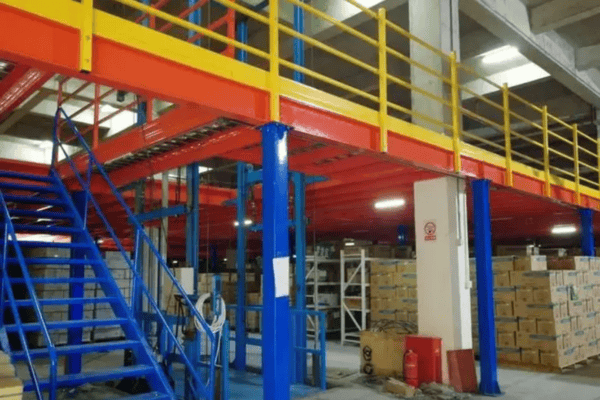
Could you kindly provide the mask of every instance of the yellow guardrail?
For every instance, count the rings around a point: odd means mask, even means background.
[[[267,87],[271,95],[271,119],[279,120],[279,103],[287,71],[296,71],[312,79],[306,84],[338,97],[341,102],[348,101],[375,112],[380,129],[380,151],[386,152],[390,126],[397,126],[398,121],[406,120],[451,139],[450,147],[454,154],[454,171],[461,173],[461,156],[466,151],[473,155],[473,146],[479,149],[481,158],[488,158],[482,150],[501,156],[506,170],[505,185],[514,186],[514,172],[531,171],[530,176],[543,177],[546,195],[551,196],[551,183],[574,189],[580,203],[582,190],[600,199],[600,142],[579,129],[576,124],[572,125],[549,113],[547,107],[534,104],[510,91],[506,84],[499,85],[468,66],[457,61],[456,53],[448,54],[417,37],[388,18],[385,9],[374,11],[353,0],[343,0],[369,18],[377,27],[373,36],[341,21],[303,0],[271,0],[267,12],[259,12],[232,0],[211,0],[224,7],[233,10],[262,25],[268,33],[268,40],[246,43],[194,23],[137,0],[112,0],[153,18],[246,52],[256,58],[249,63],[268,72]],[[285,2],[315,18],[373,49],[375,57],[365,59],[362,52],[349,53],[335,47],[338,42],[324,42],[315,37],[297,31],[281,18],[280,9]],[[373,77],[373,85],[366,88],[349,79],[331,76],[331,68],[319,68],[315,59],[322,53],[326,57],[334,57],[342,64],[358,68]],[[317,50],[310,65],[298,65],[292,62],[280,46],[290,38],[294,38]],[[407,40],[410,46],[417,46],[437,58],[430,66],[394,47],[398,39]],[[438,82],[438,88],[422,87],[411,80],[395,74],[399,63]],[[438,105],[441,111],[435,116],[420,109],[398,101],[398,93],[407,93],[409,98],[417,96]],[[494,96],[483,95],[467,85],[467,76],[472,82],[479,80],[495,90]],[[90,43],[82,33],[82,53],[89,55]],[[485,134],[475,133],[467,127],[472,123],[487,129]],[[86,34],[90,32],[91,21],[86,17],[82,22],[81,31]],[[478,107],[469,105],[463,98],[473,98]],[[82,61],[83,67],[91,65],[87,59]],[[389,84],[394,86],[393,96],[388,90]],[[89,7],[92,0],[84,0],[83,4]]]

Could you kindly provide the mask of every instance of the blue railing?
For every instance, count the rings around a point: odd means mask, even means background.
[[[99,217],[133,274],[135,289],[144,295],[149,305],[156,314],[157,320],[168,335],[179,352],[179,358],[187,368],[189,375],[195,383],[194,387],[200,390],[202,396],[210,400],[214,399],[214,388],[217,353],[217,338],[211,330],[167,265],[164,259],[132,211],[129,207],[101,164],[97,159],[73,122],[62,108],[58,108],[54,118],[53,139],[52,172],[56,178],[60,179],[57,168],[58,160],[58,150],[61,150],[64,156],[63,162],[66,161],[82,189],[86,192]],[[185,351],[178,339],[170,328],[167,320],[138,272],[138,262],[140,258],[136,255],[134,264],[127,254],[122,244],[93,194],[90,187],[92,172],[95,169],[108,185],[112,193],[127,215],[129,220],[134,226],[135,230],[136,244],[145,242],[156,258],[160,266],[178,291],[189,311],[189,315],[199,321],[210,343],[211,350],[208,382],[204,383],[197,370],[197,360],[192,361],[186,356]],[[65,121],[88,157],[87,179],[84,180],[74,162],[58,137],[57,131],[60,117],[64,117]],[[134,310],[130,309],[130,316],[134,319]],[[132,308],[135,308],[136,301],[135,297],[132,302]],[[142,246],[136,246],[137,250]]]
[[[292,326],[298,318],[314,317],[318,318],[318,348],[299,347],[295,345],[296,341],[294,336],[298,334],[298,330],[293,326],[291,330],[292,334],[291,342],[293,346],[293,356],[291,360],[292,365],[296,365],[299,361],[300,357],[306,357],[310,354],[319,356],[319,372],[318,381],[321,389],[326,390],[326,316],[324,312],[320,311],[304,309],[303,310],[291,308],[290,310],[293,316],[291,319]],[[263,313],[263,306],[255,305],[249,305],[245,307],[246,312],[254,312]],[[262,339],[247,338],[247,345],[262,347]],[[227,310],[234,310],[238,308],[236,304],[227,305]],[[246,333],[236,328],[236,336],[239,332]],[[235,340],[235,337],[230,337],[229,340]],[[294,367],[292,371],[296,370]],[[317,340],[315,337],[315,343]]]
[[[47,346],[50,364],[49,365],[49,400],[56,400],[57,376],[57,369],[58,361],[56,349],[51,339],[47,326],[43,317],[41,307],[27,266],[21,249],[18,242],[16,232],[10,216],[9,210],[5,201],[3,193],[0,190],[0,205],[2,208],[2,215],[4,219],[4,234],[2,252],[2,279],[0,303],[0,322],[4,322],[4,315],[6,296],[8,298],[19,338],[25,357],[36,395],[38,400],[43,400],[39,379],[30,354],[28,341],[23,328],[23,325],[10,280],[7,268],[7,260],[9,249],[11,243],[23,275],[23,280],[27,289],[36,317],[40,325],[42,334]],[[9,235],[12,241],[9,242]]]

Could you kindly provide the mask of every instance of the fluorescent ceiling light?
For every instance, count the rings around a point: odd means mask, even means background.
[[[245,227],[246,226],[248,226],[252,225],[253,221],[248,219],[247,218],[244,222]],[[234,224],[235,227],[239,226],[239,225],[238,221],[235,221]]]
[[[484,55],[482,59],[482,64],[494,64],[503,62],[511,60],[521,55],[517,48],[510,46],[505,46],[489,52]]]
[[[357,245],[354,243],[356,242],[347,242],[346,241],[345,246],[350,247]]]
[[[177,264],[180,262],[177,260],[173,260],[172,264],[173,262],[173,264]]]
[[[398,208],[402,207],[406,204],[406,200],[402,198],[395,198],[397,199],[393,199],[381,200],[375,203],[374,207],[377,209],[385,209]]]
[[[226,258],[224,258],[223,261],[226,262],[229,260]]]
[[[203,166],[199,166],[199,174],[202,174],[207,172],[212,171],[212,168],[207,167]]]
[[[37,211],[43,211],[53,208],[53,206],[51,205],[47,205],[49,206],[40,207],[42,208],[37,209]]]
[[[0,61],[0,70],[1,70],[7,67],[9,65],[6,62]]]
[[[558,225],[553,227],[551,233],[555,235],[565,235],[572,234],[577,232],[577,227],[573,225]]]
[[[52,219],[44,218],[40,218],[35,221],[37,222],[50,222],[54,221]]]

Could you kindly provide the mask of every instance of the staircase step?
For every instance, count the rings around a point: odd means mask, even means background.
[[[52,177],[45,175],[40,175],[24,173],[9,171],[0,171],[0,178],[18,179],[25,180],[41,182],[50,183],[54,183],[54,179]]]
[[[74,345],[69,345],[56,347],[56,351],[59,356],[74,354],[85,354],[101,352],[109,352],[117,350],[132,349],[140,346],[140,342],[129,340],[123,340],[121,341],[113,341],[98,343]],[[46,358],[49,354],[47,348],[40,348],[38,349],[30,349],[29,351],[32,358]],[[13,360],[16,361],[26,361],[26,356],[24,351],[12,352]]]
[[[58,189],[54,186],[49,186],[33,185],[16,183],[8,182],[4,182],[0,181],[0,189],[11,190],[24,191],[38,193],[59,193]]]
[[[90,245],[87,243],[62,243],[44,242],[19,240],[18,243],[21,248],[52,248],[75,249],[89,249]],[[3,245],[3,242],[0,240],[0,249]],[[14,242],[13,240],[9,240],[10,244]]]
[[[74,227],[54,226],[37,225],[21,224],[14,224],[15,231],[20,232],[25,232],[23,231],[32,232],[40,232],[56,234],[77,234],[82,233],[82,229]]]
[[[68,213],[40,211],[35,210],[15,209],[8,209],[11,216],[38,218],[58,220],[63,219],[71,219],[75,217],[72,214]]]
[[[84,259],[58,258],[25,258],[24,260],[27,265],[98,265],[102,264],[102,260]],[[19,263],[18,258],[8,258],[6,263],[12,264]]]
[[[60,284],[99,284],[106,281],[105,279],[97,278],[32,278],[31,280],[33,284],[55,285]],[[11,283],[16,284],[25,284],[25,278],[10,278]]]
[[[151,393],[139,394],[130,396],[122,397],[111,399],[109,400],[145,400],[149,399],[154,400],[171,400],[170,396],[166,394],[157,392],[149,392]]]
[[[90,304],[115,303],[119,300],[115,297],[85,297],[83,298],[48,298],[38,299],[40,306],[59,305]],[[15,300],[14,304],[18,307],[33,307],[33,300],[29,299],[25,299],[23,300]],[[7,302],[4,307],[8,307],[11,305]]]
[[[63,321],[46,322],[47,329],[50,330],[90,327],[109,326],[119,326],[131,322],[127,319],[123,318],[116,318],[112,319],[101,319],[85,320]],[[27,332],[41,331],[41,324],[36,322],[34,323],[22,323],[23,330]],[[18,326],[14,324],[7,324],[5,327],[7,332],[10,333],[18,332]]]
[[[57,379],[57,385],[60,387],[77,387],[87,383],[102,382],[117,380],[128,377],[142,377],[156,373],[155,369],[151,366],[147,365],[136,365],[134,366],[114,368],[107,370],[98,370],[91,372],[59,376]],[[31,381],[29,381],[24,383],[24,392],[34,390],[34,386]],[[42,390],[47,390],[49,387],[49,380],[40,380],[40,386]]]
[[[6,194],[4,197],[7,203],[32,204],[37,204],[50,205],[55,206],[62,207],[66,206],[65,202],[61,199],[29,196],[25,196]]]

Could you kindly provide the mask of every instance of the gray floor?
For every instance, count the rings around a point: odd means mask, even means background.
[[[499,369],[499,378],[501,389],[504,393],[503,400],[561,400],[565,399],[582,400],[600,400],[600,361],[595,361],[589,365],[561,374],[539,373],[508,369]],[[354,371],[358,371],[360,361],[358,347],[347,346],[343,347],[337,343],[329,342],[328,347],[328,365],[330,381],[341,386],[310,398],[312,400],[374,400],[395,398],[394,396],[381,392],[381,386],[367,387],[356,382],[361,380],[357,374],[338,379],[333,379],[337,371],[341,377]],[[485,399],[489,397],[474,396],[473,399]]]
[[[584,367],[562,374],[537,373],[517,370],[500,369],[499,374],[501,388],[505,394],[501,399],[508,400],[526,399],[531,400],[561,400],[565,399],[582,400],[600,400],[600,360]],[[307,399],[312,400],[377,400],[394,398],[391,394],[382,393],[380,386],[366,386],[358,373],[360,361],[358,347],[354,346],[347,346],[343,347],[337,342],[328,342],[328,381],[333,388]],[[84,362],[86,370],[102,369],[118,366],[122,361],[122,355],[105,355],[85,356]],[[72,397],[65,394],[63,398],[90,400],[105,398],[107,389],[103,388],[103,396],[94,397],[95,390]],[[253,347],[249,347],[248,365],[260,365],[260,349]],[[44,375],[43,361],[37,363],[40,373]],[[19,368],[21,377],[29,376],[26,370]],[[474,396],[473,399],[486,399],[486,397]],[[27,395],[24,399],[33,399],[35,396]],[[113,394],[108,397],[118,397]]]

